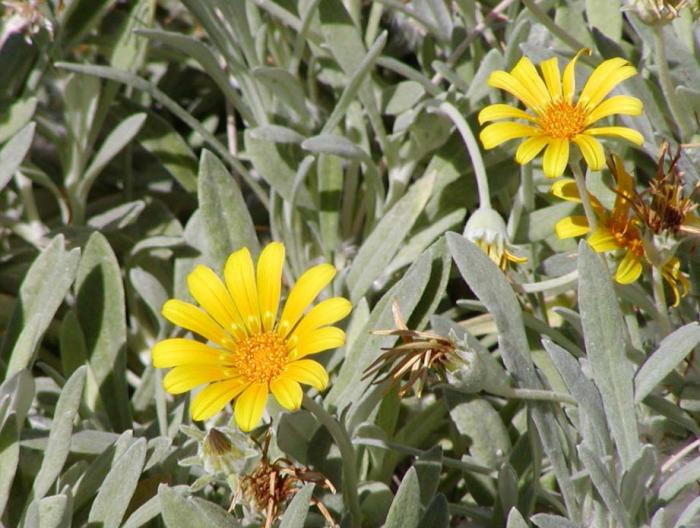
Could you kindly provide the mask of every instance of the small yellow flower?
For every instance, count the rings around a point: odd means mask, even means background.
[[[527,57],[522,57],[511,72],[494,71],[489,78],[489,85],[504,90],[518,98],[532,113],[504,104],[489,105],[480,112],[478,118],[480,124],[507,118],[523,119],[531,124],[513,121],[493,123],[485,127],[479,135],[485,149],[491,149],[509,140],[520,138],[526,138],[517,149],[515,158],[518,163],[525,164],[533,159],[546,147],[543,159],[543,167],[545,175],[552,178],[562,176],[568,162],[571,141],[577,145],[591,170],[601,170],[605,163],[604,149],[595,136],[617,136],[628,140],[637,145],[643,144],[643,136],[637,131],[622,126],[590,127],[597,121],[616,114],[639,115],[642,111],[642,102],[633,96],[617,95],[606,99],[607,95],[620,83],[637,73],[635,68],[622,58],[614,58],[605,61],[595,68],[575,103],[575,63],[582,53],[590,54],[590,50],[582,49],[565,67],[562,79],[556,57],[540,63],[542,77]]]
[[[641,275],[646,257],[645,247],[640,228],[643,224],[636,218],[631,216],[632,202],[636,195],[633,178],[625,169],[621,159],[614,155],[608,161],[608,165],[616,180],[616,199],[611,212],[606,211],[594,196],[590,196],[593,208],[597,217],[598,225],[586,240],[596,252],[620,251],[624,254],[616,269],[615,280],[621,284],[634,283]],[[660,265],[662,275],[672,289],[673,295],[673,306],[677,306],[680,300],[688,291],[688,280],[680,269],[680,261],[675,256]],[[571,216],[560,220],[555,226],[555,232],[560,239],[570,238],[585,235],[591,232],[586,216]],[[575,180],[563,178],[552,185],[552,191],[557,197],[570,201],[581,202]]]
[[[323,366],[307,356],[344,345],[345,333],[333,325],[351,312],[351,302],[338,296],[321,302],[304,314],[306,309],[335,276],[336,270],[330,263],[317,265],[304,272],[290,292],[277,322],[285,250],[281,243],[273,242],[265,247],[258,258],[257,273],[248,248],[231,253],[225,265],[223,282],[209,267],[199,265],[189,275],[187,281],[190,292],[202,309],[181,300],[171,299],[164,304],[162,311],[164,317],[174,324],[206,338],[211,344],[184,338],[166,339],[156,344],[152,350],[154,367],[173,369],[163,379],[165,389],[172,394],[184,393],[202,385],[207,385],[193,399],[191,409],[193,420],[205,420],[222,410],[227,403],[235,399],[234,417],[241,430],[249,431],[260,422],[270,391],[283,408],[297,411],[302,401],[302,383],[323,391],[328,384],[328,375]]]
[[[625,170],[620,158],[614,156],[609,161],[609,167],[616,180],[616,199],[612,210],[609,214],[596,199],[591,196],[592,204],[598,220],[598,226],[586,240],[596,252],[624,251],[624,255],[616,270],[615,279],[620,284],[628,284],[637,280],[642,272],[644,256],[644,247],[637,221],[630,217],[631,200],[634,190],[633,177]],[[587,219],[583,216],[572,216],[560,220],[555,227],[555,232],[560,239],[575,237],[587,234],[590,230]],[[552,187],[553,194],[568,201],[581,201],[574,179],[563,178],[555,183]]]

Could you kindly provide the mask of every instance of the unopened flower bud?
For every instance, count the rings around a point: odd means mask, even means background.
[[[482,249],[491,260],[503,270],[505,270],[509,262],[522,263],[526,261],[526,258],[516,256],[508,251],[509,243],[507,234],[506,225],[503,219],[494,209],[481,207],[470,216],[465,227],[464,236]]]
[[[242,434],[231,431],[223,431],[212,427],[207,433],[201,445],[201,456],[204,464],[204,468],[207,473],[229,475],[241,473],[249,464],[252,458],[256,457],[257,452],[251,444],[249,439]]]
[[[455,353],[446,365],[446,378],[449,384],[457,390],[462,392],[471,393],[479,392],[482,388],[483,374],[483,364],[479,355],[476,351],[462,344],[456,347]]]

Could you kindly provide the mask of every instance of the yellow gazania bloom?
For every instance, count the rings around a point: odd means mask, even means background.
[[[265,247],[258,258],[256,270],[247,247],[232,253],[225,264],[223,281],[208,267],[199,264],[187,278],[189,292],[201,307],[176,299],[167,300],[162,309],[163,316],[174,324],[206,338],[210,344],[184,338],[165,339],[156,344],[152,351],[154,367],[173,369],[163,379],[165,389],[172,394],[184,393],[202,385],[207,385],[192,400],[191,409],[193,420],[205,420],[222,410],[227,403],[235,399],[234,417],[241,430],[249,431],[260,422],[270,391],[282,407],[296,411],[302,403],[302,383],[323,391],[328,384],[328,375],[323,366],[307,356],[344,345],[345,333],[333,325],[351,312],[351,302],[341,297],[330,298],[319,303],[305,314],[306,309],[335,276],[336,270],[330,263],[317,265],[304,272],[290,292],[277,322],[285,250],[283,244],[273,241]]]
[[[527,137],[517,148],[515,159],[520,164],[528,163],[546,147],[543,159],[543,168],[546,176],[554,178],[562,175],[568,162],[571,141],[577,145],[591,170],[601,170],[605,163],[604,150],[596,136],[617,136],[628,140],[637,145],[643,144],[643,137],[639,132],[626,127],[616,126],[591,127],[595,122],[614,114],[639,115],[642,111],[642,102],[633,96],[619,95],[604,99],[621,82],[637,73],[635,68],[622,58],[614,58],[605,61],[595,68],[582,90],[578,99],[574,102],[575,82],[575,64],[581,53],[590,53],[589,49],[582,49],[565,67],[562,79],[556,57],[540,63],[542,77],[527,57],[522,57],[511,72],[496,71],[491,74],[488,81],[489,85],[504,90],[518,98],[532,113],[504,104],[489,105],[480,112],[478,118],[480,124],[507,118],[523,119],[531,124],[513,121],[493,123],[485,127],[479,135],[485,149],[491,149],[509,140]]]
[[[596,252],[624,251],[624,255],[616,270],[615,279],[619,284],[628,284],[636,281],[641,275],[645,258],[645,252],[638,220],[630,217],[634,187],[633,178],[625,169],[621,159],[614,154],[607,163],[616,180],[616,198],[612,212],[608,213],[594,196],[590,196],[593,208],[598,220],[598,226],[586,240]],[[689,287],[688,278],[680,271],[680,260],[673,256],[661,268],[662,277],[668,282],[673,294],[672,306],[677,306],[681,298],[687,294]],[[577,215],[561,219],[555,226],[555,232],[560,239],[581,236],[591,232],[586,217]],[[580,198],[575,180],[563,177],[552,186],[552,192],[558,197],[569,201],[580,202]]]
[[[672,306],[675,307],[679,304],[681,298],[687,294],[689,290],[689,281],[687,277],[680,269],[680,261],[677,257],[673,257],[662,267],[662,276],[669,284],[672,290],[673,298]]]
[[[595,198],[591,196],[592,204],[598,220],[598,226],[586,240],[596,252],[605,252],[623,250],[625,253],[616,270],[615,279],[618,283],[628,284],[637,280],[642,273],[644,257],[644,248],[637,221],[630,217],[631,201],[634,183],[632,177],[625,169],[620,158],[614,155],[609,164],[616,181],[616,198],[612,212],[608,213]],[[585,216],[572,216],[560,220],[555,226],[556,235],[561,239],[585,235],[591,231]],[[560,198],[570,201],[581,202],[575,180],[564,178],[552,185],[552,192]]]

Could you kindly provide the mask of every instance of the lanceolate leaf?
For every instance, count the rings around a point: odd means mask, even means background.
[[[625,468],[629,468],[639,455],[641,447],[634,406],[632,367],[625,354],[626,344],[623,332],[624,324],[609,273],[600,257],[583,241],[579,246],[579,303],[587,353],[591,367],[594,381],[601,394],[608,423]]]
[[[89,364],[99,390],[102,406],[115,430],[126,430],[132,426],[126,382],[126,320],[124,291],[119,264],[113,251],[106,239],[98,232],[90,237],[81,260],[76,282],[77,304],[77,316],[84,334]],[[88,401],[89,408],[96,409],[97,401]]]
[[[6,379],[20,370],[32,366],[35,353],[43,335],[53,318],[75,278],[80,256],[79,250],[66,250],[64,237],[59,235],[49,244],[35,260],[24,278],[9,326],[0,345],[0,358],[8,363],[4,378]]]
[[[229,172],[213,153],[204,150],[200,162],[198,182],[199,201],[206,240],[206,247],[209,252],[209,259],[215,268],[222,269],[224,262],[230,253],[244,247],[248,247],[252,254],[257,254],[259,247],[254,225],[243,197],[237,183]]]

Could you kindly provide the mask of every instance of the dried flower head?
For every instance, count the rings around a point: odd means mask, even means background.
[[[270,442],[270,435],[269,430],[261,447],[262,457],[258,466],[250,473],[240,478],[239,492],[234,499],[234,503],[242,496],[253,509],[265,517],[265,528],[270,528],[275,520],[280,516],[289,500],[306,484],[311,483],[328,490],[332,493],[336,493],[336,489],[330,481],[322,474],[311,470],[305,466],[296,464],[285,458],[279,458],[270,463],[268,454]],[[337,526],[330,513],[320,500],[312,497],[311,502],[317,507],[330,526]]]
[[[452,340],[431,332],[423,332],[409,329],[402,316],[398,302],[394,300],[392,308],[396,328],[388,330],[373,330],[372,334],[401,337],[402,343],[394,347],[382,348],[383,352],[364,372],[363,380],[384,372],[372,382],[378,384],[391,379],[391,386],[399,385],[399,396],[405,396],[417,382],[416,393],[420,397],[423,387],[432,373],[444,379],[446,366],[455,354],[455,346]],[[401,379],[405,380],[402,386]]]
[[[664,25],[679,17],[679,13],[681,9],[692,4],[687,0],[631,0],[627,2],[630,9],[634,11],[643,22],[649,25]],[[697,6],[690,6],[694,13],[697,9]]]
[[[684,189],[683,174],[677,166],[681,151],[680,146],[674,156],[669,153],[669,144],[664,141],[658,160],[656,176],[650,182],[647,190],[632,197],[632,204],[640,220],[656,235],[664,233],[675,235],[700,235],[700,220],[694,212],[698,205],[690,198],[700,185],[699,181],[690,194],[685,196]],[[665,162],[667,155],[671,161],[666,169]]]
[[[23,33],[27,42],[31,44],[31,40],[32,36],[38,34],[43,28],[53,38],[54,29],[53,24],[50,19],[50,13],[47,4],[44,0],[5,0],[0,3],[5,9],[3,17],[6,21],[7,27],[11,29],[5,33],[8,34],[15,32]]]

